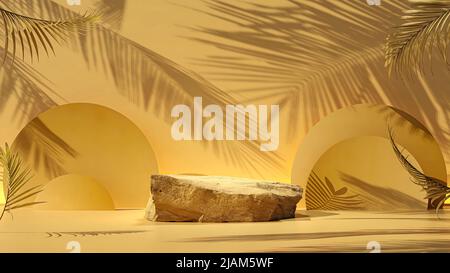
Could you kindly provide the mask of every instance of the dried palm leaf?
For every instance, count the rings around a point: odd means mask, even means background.
[[[348,190],[345,186],[337,191],[331,182],[327,177],[324,182],[314,171],[309,178],[308,181],[306,193],[306,206],[308,210],[340,210],[359,209],[361,204],[363,203],[358,197],[358,195],[346,195]]]
[[[445,182],[436,178],[428,176],[419,170],[408,160],[408,156],[404,156],[404,150],[400,150],[400,149],[396,144],[394,139],[393,130],[389,127],[389,137],[394,151],[398,159],[402,165],[408,172],[412,178],[412,182],[421,187],[426,193],[425,199],[430,200],[430,204],[436,209],[436,213],[439,213],[439,211],[450,197],[450,189]]]
[[[3,168],[3,172],[0,178],[0,182],[7,185],[6,201],[3,209],[0,215],[0,221],[6,211],[10,212],[15,209],[32,206],[44,202],[33,202],[28,200],[42,191],[42,187],[40,185],[27,188],[26,187],[31,178],[30,169],[24,167],[20,156],[9,148],[7,143],[4,148],[0,148],[0,163]]]
[[[385,55],[387,65],[390,75],[394,72],[399,73],[406,67],[420,71],[421,72],[426,53],[428,56],[428,61],[431,62],[434,47],[438,48],[441,54],[447,63],[447,53],[448,33],[450,25],[450,1],[446,0],[436,1],[409,1],[412,2],[412,9],[406,10],[402,16],[403,24],[397,27],[393,33],[388,36]]]
[[[56,21],[34,18],[22,15],[0,8],[0,16],[3,22],[4,56],[3,63],[7,58],[7,54],[11,53],[13,57],[13,63],[17,52],[21,50],[22,59],[25,59],[26,54],[30,55],[32,61],[35,57],[38,61],[42,48],[48,56],[51,50],[54,54],[54,42],[61,43],[67,39],[68,33],[82,31],[90,25],[94,21],[98,19],[98,14],[86,14],[67,20],[60,20]]]

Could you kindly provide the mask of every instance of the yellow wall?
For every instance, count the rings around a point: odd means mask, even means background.
[[[126,118],[115,111],[93,104],[70,104],[57,107],[39,116],[39,118],[48,128],[54,134],[73,150],[73,155],[58,150],[59,156],[51,155],[44,161],[45,153],[39,152],[36,146],[27,146],[25,141],[30,132],[27,126],[15,141],[14,145],[26,160],[29,166],[33,166],[35,175],[30,183],[44,185],[54,178],[67,174],[74,174],[89,177],[96,180],[108,191],[112,198],[116,208],[143,208],[148,200],[150,189],[150,175],[158,173],[157,161],[152,148],[140,130]],[[54,148],[61,141],[52,141],[50,138],[47,142]],[[88,184],[85,194],[91,195]],[[33,152],[33,156],[26,156],[31,151]]]
[[[427,175],[446,181],[446,165],[440,147],[433,137],[412,118],[404,113],[390,107],[373,105],[356,105],[335,112],[324,118],[312,128],[299,147],[292,169],[292,182],[305,187],[309,176],[323,156],[340,143],[359,137],[377,137],[387,140],[389,123],[394,131],[395,141],[404,147],[418,162],[417,167],[422,168]],[[360,144],[353,147],[352,142],[348,142],[349,154],[353,151],[358,150],[367,156],[355,161],[347,160],[348,168],[353,169],[357,174],[362,175],[362,170],[367,171],[367,179],[383,185],[389,183],[388,176],[398,176],[404,177],[408,173],[402,168],[398,168],[398,164],[391,165],[392,169],[384,170],[382,166],[376,167],[371,165],[374,144],[366,143],[366,147]],[[378,151],[379,158],[384,157],[385,161],[395,163],[397,159],[391,148],[385,149],[385,145],[381,142],[384,148]],[[327,170],[331,173],[321,172],[323,176],[329,175],[335,178],[334,164],[342,164],[342,160],[334,163],[330,160]],[[370,174],[381,174],[384,178],[375,178]],[[415,190],[414,185],[410,182],[410,190]],[[383,176],[391,171],[392,175]],[[304,206],[305,199],[300,204]]]
[[[405,171],[403,167],[393,153],[391,145],[388,139],[375,136],[365,136],[349,139],[335,145],[324,154],[320,158],[313,168],[314,173],[318,175],[322,180],[326,176],[334,186],[336,190],[346,187],[348,191],[346,195],[358,195],[357,199],[363,202],[357,206],[361,209],[366,210],[387,211],[412,209],[418,210],[427,208],[427,202],[424,198],[426,193],[420,187],[411,182],[409,173]],[[420,169],[420,167],[415,159],[411,156],[407,158]],[[308,192],[308,184],[306,189]]]
[[[91,178],[75,174],[71,174],[58,177],[46,184],[43,192],[39,193],[36,199],[37,202],[45,202],[36,206],[37,209],[48,210],[111,210],[115,209],[113,200],[107,190],[103,187],[101,183]]]

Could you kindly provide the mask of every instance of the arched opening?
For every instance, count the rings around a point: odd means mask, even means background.
[[[108,198],[112,199],[113,209],[144,208],[148,200],[150,176],[158,172],[157,161],[152,148],[144,134],[127,118],[121,114],[108,108],[94,104],[76,103],[56,107],[40,115],[26,126],[14,141],[13,146],[32,169],[34,175],[30,185],[44,185],[44,190],[37,198],[41,201],[48,201],[46,206],[35,206],[36,209],[42,208],[49,209],[105,209],[112,208]],[[77,199],[87,203],[83,205],[73,205]]]
[[[394,129],[396,143],[408,152],[410,161],[427,175],[446,181],[447,174],[443,156],[437,143],[427,129],[413,117],[402,111],[388,106],[364,105],[358,105],[336,111],[323,119],[310,130],[298,150],[292,172],[292,182],[301,185],[306,189],[305,197],[299,207],[310,209],[339,210],[377,210],[418,209],[427,207],[425,196],[420,187],[411,182],[409,175],[397,160],[388,139],[388,124]]]
[[[362,136],[349,139],[336,144],[321,156],[314,166],[306,186],[305,202],[307,210],[369,210],[378,211],[409,210],[413,209],[418,210],[427,208],[427,201],[423,199],[423,193],[411,183],[409,175],[403,168],[395,156],[391,156],[392,152],[391,144],[387,139],[376,136]],[[409,156],[410,161],[417,165],[417,161]]]
[[[92,178],[83,176],[76,174],[70,174],[58,177],[49,182],[45,187],[45,190],[38,195],[36,199],[37,202],[43,202],[43,204],[39,206],[39,209],[46,210],[114,210],[114,203],[108,191],[103,186],[101,183]]]

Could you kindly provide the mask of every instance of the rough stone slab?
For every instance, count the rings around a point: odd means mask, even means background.
[[[242,178],[227,177],[168,175],[154,175],[151,179],[151,192],[152,196],[146,209],[146,218],[151,221],[172,222],[250,222],[271,221],[295,217],[296,206],[302,196],[303,191],[299,186],[281,183],[267,182]]]

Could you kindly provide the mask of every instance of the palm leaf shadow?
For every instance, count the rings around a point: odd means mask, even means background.
[[[103,236],[122,235],[126,235],[143,233],[148,232],[145,230],[113,230],[109,231],[85,231],[63,232],[48,232],[46,233],[48,238],[58,238],[66,236],[77,237],[96,237]]]
[[[73,33],[70,42],[77,41],[72,46],[79,51],[90,68],[101,70],[111,78],[123,93],[133,102],[144,107],[146,110],[153,106],[155,112],[160,112],[171,106],[176,102],[181,103],[186,102],[195,96],[202,96],[206,103],[227,103],[233,98],[211,84],[197,74],[182,67],[166,58],[104,26],[97,24],[97,26],[89,29],[86,33]],[[69,18],[77,14],[50,0],[33,1],[25,5],[20,5],[15,1],[5,1],[14,8],[21,8],[30,13],[38,13],[37,16],[45,16],[59,18]],[[155,95],[161,96],[155,99]]]
[[[33,168],[36,170],[43,169],[48,178],[51,179],[66,174],[66,170],[64,168],[64,158],[68,157],[75,158],[79,155],[72,147],[48,128],[40,118],[36,118],[29,123],[21,132],[17,137],[14,143],[13,148],[19,152],[26,159],[34,164]]]
[[[449,65],[447,53],[448,41],[448,37],[450,26],[450,1],[410,1],[412,4],[411,8],[405,11],[402,17],[402,24],[395,28],[393,32],[388,36],[386,48],[386,64],[390,74],[395,73],[399,76],[407,68],[409,76],[413,71],[422,72],[424,63],[426,56],[428,62],[432,63],[432,51],[435,46],[448,66]]]
[[[331,182],[326,176],[324,181],[313,171],[308,179],[306,191],[306,208],[309,210],[354,210],[361,209],[362,201],[359,197],[359,195],[346,195],[348,189],[345,187],[336,190],[334,186]]]
[[[122,25],[126,7],[127,3],[127,0],[100,0],[95,4],[95,9],[101,12],[102,16],[101,17],[102,22],[107,25],[111,28],[116,30],[120,30]]]
[[[242,29],[238,31],[221,30],[209,27],[197,27],[192,30],[212,38],[187,37],[193,40],[210,45],[235,54],[235,59],[228,56],[210,56],[206,59],[198,59],[195,63],[201,66],[222,69],[218,73],[210,76],[218,80],[254,82],[257,87],[251,89],[237,90],[238,93],[243,93],[251,98],[272,97],[283,102],[283,107],[295,112],[308,106],[310,111],[302,122],[306,128],[319,119],[322,108],[329,109],[339,109],[346,101],[358,101],[361,95],[355,89],[364,85],[360,76],[366,65],[377,59],[383,60],[382,42],[373,43],[376,39],[384,40],[388,27],[390,17],[401,12],[399,0],[385,6],[392,6],[393,12],[388,7],[384,10],[373,10],[367,15],[367,6],[361,3],[336,1],[325,2],[315,0],[306,2],[286,1],[284,6],[272,6],[261,4],[242,6],[223,1],[206,1],[210,11],[201,11],[218,19],[233,24]],[[289,124],[294,132],[296,123],[294,117]],[[328,89],[339,89],[333,95]],[[345,32],[339,31],[345,28]],[[360,37],[356,41],[354,37]]]
[[[201,96],[205,104],[237,104],[232,96],[221,90],[197,74],[182,67],[168,59],[148,49],[108,28],[99,25],[95,28],[91,28],[85,35],[78,34],[74,39],[78,41],[78,47],[89,67],[93,69],[98,69],[102,71],[112,79],[124,95],[137,105],[142,106],[146,110],[151,109],[154,113],[168,122],[172,121],[168,114],[174,105],[182,103],[192,104],[192,97]],[[227,163],[251,171],[258,173],[259,165],[276,171],[281,169],[283,159],[275,153],[260,153],[258,142],[236,142],[232,144],[228,142],[203,142],[204,146],[210,148]],[[40,11],[45,11],[56,17],[68,17],[73,13],[64,7],[51,1],[43,0],[26,6],[27,12]]]
[[[3,111],[10,101],[13,100],[16,104],[14,112],[14,118],[17,123],[21,123],[26,122],[29,116],[35,116],[47,109],[56,105],[56,103],[53,98],[57,98],[59,97],[50,86],[48,80],[45,78],[38,72],[27,64],[20,60],[16,60],[14,65],[11,64],[0,66],[0,98],[0,112]],[[9,54],[7,58],[8,63],[13,60]],[[0,54],[5,50],[0,47]]]
[[[403,128],[407,129],[409,133],[420,136],[427,140],[434,140],[432,135],[430,131],[419,121],[409,114],[401,110],[394,107],[388,106],[383,106],[375,105],[371,107],[377,108],[376,111],[382,114],[385,114],[387,120],[398,128]]]
[[[160,116],[167,122],[171,121],[170,110],[174,105],[183,103],[187,104],[192,102],[192,97],[201,96],[205,104],[236,104],[233,97],[215,86],[197,74],[182,67],[168,59],[104,26],[97,24],[97,27],[90,28],[86,33],[72,33],[72,39],[67,40],[77,42],[70,45],[80,52],[89,68],[99,70],[112,79],[122,94],[135,104],[141,106],[146,110],[151,109],[156,115]],[[205,147],[210,147],[219,156],[223,157],[228,164],[232,164],[247,170],[258,172],[257,166],[264,166],[265,168],[280,169],[282,165],[283,159],[275,153],[264,154],[259,151],[259,142],[236,142],[231,145],[226,142],[216,142],[212,143],[204,142]],[[75,14],[64,6],[49,0],[29,1],[23,4],[18,1],[4,1],[12,8],[21,9],[25,12],[32,14],[39,13],[35,16],[42,16],[60,18],[69,18]]]
[[[371,104],[395,105],[398,109],[425,109],[414,113],[419,120],[428,120],[430,129],[443,146],[445,152],[450,145],[450,136],[437,121],[442,119],[445,124],[450,124],[450,116],[444,111],[448,106],[449,94],[442,89],[442,85],[448,85],[447,76],[435,77],[433,82],[412,80],[408,82],[390,78],[385,67],[385,56],[384,51],[386,37],[403,13],[409,6],[407,2],[398,0],[384,1],[381,7],[370,7],[363,1],[298,1],[292,0],[276,5],[230,1],[207,1],[207,8],[198,11],[235,27],[222,29],[215,24],[190,28],[196,34],[186,38],[220,49],[225,54],[217,54],[194,60],[194,64],[206,70],[213,70],[211,74],[205,73],[208,78],[218,81],[227,81],[251,83],[252,87],[234,90],[235,93],[252,101],[263,99],[281,102],[281,108],[290,113],[288,139],[291,139],[301,132],[305,133],[323,117],[332,112],[347,106],[364,103]]]
[[[5,108],[9,101],[15,98],[18,102],[14,114],[17,123],[21,124],[27,121],[28,116],[35,116],[44,111],[57,105],[55,101],[47,94],[51,94],[54,97],[58,97],[50,86],[45,78],[27,64],[20,60],[16,60],[14,64],[5,65],[0,68],[0,75],[2,75],[0,82],[0,94],[2,99],[0,101],[0,111]],[[76,157],[77,153],[72,148],[45,126],[38,117],[29,123],[16,138],[16,140],[13,145],[13,149],[19,152],[22,158],[30,163],[33,156],[35,159],[33,169],[36,170],[43,167],[48,177],[52,178],[65,173],[62,164],[61,158],[64,156]]]
[[[372,210],[381,210],[416,209],[420,210],[424,208],[421,201],[404,193],[394,189],[377,186],[346,173],[341,173],[340,175],[342,180],[351,191],[357,193],[365,203],[366,207]]]
[[[65,20],[49,20],[31,17],[10,11],[0,6],[0,17],[4,27],[0,28],[3,32],[2,39],[3,39],[4,57],[3,63],[5,63],[8,54],[12,54],[12,63],[14,63],[17,54],[20,50],[23,61],[27,53],[32,62],[35,59],[39,60],[41,51],[45,51],[47,56],[51,53],[55,53],[53,43],[63,41],[67,37],[66,32],[75,31],[79,31],[89,26],[89,24],[97,19],[97,15],[80,15],[71,19]]]

